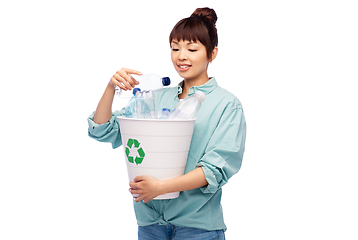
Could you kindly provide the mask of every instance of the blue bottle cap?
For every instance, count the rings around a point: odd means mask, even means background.
[[[171,82],[169,77],[164,77],[163,76],[162,81],[163,86],[167,86],[170,85]]]
[[[167,108],[163,108],[162,111],[163,112],[168,112],[169,114],[170,111],[171,110]]]
[[[140,88],[134,88],[132,92],[134,96],[138,91],[142,91],[141,90]]]

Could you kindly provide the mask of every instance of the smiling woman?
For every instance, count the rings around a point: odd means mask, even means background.
[[[222,187],[240,169],[245,147],[246,129],[246,122],[240,101],[232,94],[226,90],[219,87],[214,77],[208,78],[208,64],[216,58],[218,51],[218,38],[215,24],[217,19],[215,10],[207,8],[199,8],[189,17],[183,19],[177,23],[170,34],[171,59],[175,69],[184,80],[177,86],[162,89],[155,94],[157,109],[168,108],[173,109],[178,105],[179,100],[193,95],[198,91],[204,92],[206,98],[197,116],[185,168],[185,174],[176,178],[164,180],[160,180],[148,175],[137,176],[130,183],[130,193],[135,196],[134,207],[138,225],[138,235],[140,240],[155,239],[167,239],[168,235],[177,239],[224,239],[225,226],[221,204]],[[121,112],[111,113],[115,84],[124,90],[130,89],[139,83],[130,75],[142,75],[139,71],[123,68],[113,75],[94,114],[89,117],[89,136],[103,142],[111,142],[114,149],[122,145],[119,123],[117,117]],[[173,199],[153,200],[156,196],[180,191],[179,198]]]
[[[217,30],[215,25],[217,20],[217,15],[213,9],[205,8],[197,8],[194,12],[189,18],[185,18],[178,22],[174,27],[170,34],[169,39],[170,44],[172,44],[174,40],[178,41],[182,40],[196,43],[199,42],[206,47],[207,59],[211,59],[214,48],[218,46],[218,39]]]
[[[218,46],[218,39],[216,26],[217,16],[213,9],[205,8],[197,8],[189,18],[185,18],[179,21],[174,27],[170,34],[169,39],[172,51],[171,58],[174,66],[179,75],[185,79],[185,83],[183,88],[183,92],[179,95],[180,100],[188,95],[190,87],[197,85],[201,85],[207,82],[209,78],[207,74],[208,64],[216,58],[218,51],[217,44]]]
[[[208,63],[213,60],[214,60],[217,54],[217,48],[215,48],[213,52],[210,60],[207,57],[206,51],[206,47],[202,43],[198,42],[197,43],[188,41],[188,40],[182,41],[184,40],[177,41],[173,40],[171,44],[172,51],[171,53],[171,57],[174,67],[177,71],[179,75],[185,79],[186,83],[183,93],[179,95],[179,98],[185,98],[188,93],[188,89],[194,85],[194,83],[204,84],[208,79],[207,69],[208,67]]]

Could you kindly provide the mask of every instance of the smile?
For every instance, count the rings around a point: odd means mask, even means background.
[[[191,65],[183,64],[179,64],[177,65],[179,70],[179,71],[184,72],[182,71],[186,71],[190,69]]]

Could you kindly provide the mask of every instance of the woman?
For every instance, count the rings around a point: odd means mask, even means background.
[[[170,34],[171,58],[175,69],[184,80],[176,87],[166,88],[155,93],[158,109],[164,107],[173,109],[181,100],[199,90],[205,93],[206,99],[203,103],[196,120],[184,176],[169,180],[159,180],[151,176],[137,176],[130,184],[130,193],[140,195],[133,201],[138,225],[138,235],[140,239],[224,239],[225,227],[221,205],[222,186],[240,169],[244,151],[246,131],[246,124],[240,101],[232,94],[218,86],[215,78],[209,78],[207,72],[209,63],[216,58],[218,51],[218,43],[217,30],[215,25],[217,18],[215,10],[207,8],[200,8],[195,10],[191,17],[183,19],[177,23]],[[131,75],[142,75],[139,71],[123,68],[113,75],[100,101],[96,110],[89,118],[89,136],[103,142],[111,142],[114,149],[122,145],[117,116],[123,114],[119,112],[111,113],[115,84],[124,90],[132,90],[138,83]],[[158,200],[150,201],[158,195],[181,190],[180,196],[176,199]]]

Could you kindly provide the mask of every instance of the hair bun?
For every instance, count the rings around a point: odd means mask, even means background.
[[[204,7],[206,8],[198,8],[192,13],[191,17],[197,17],[204,18],[209,20],[215,25],[217,20],[217,16],[214,10],[210,8]]]

